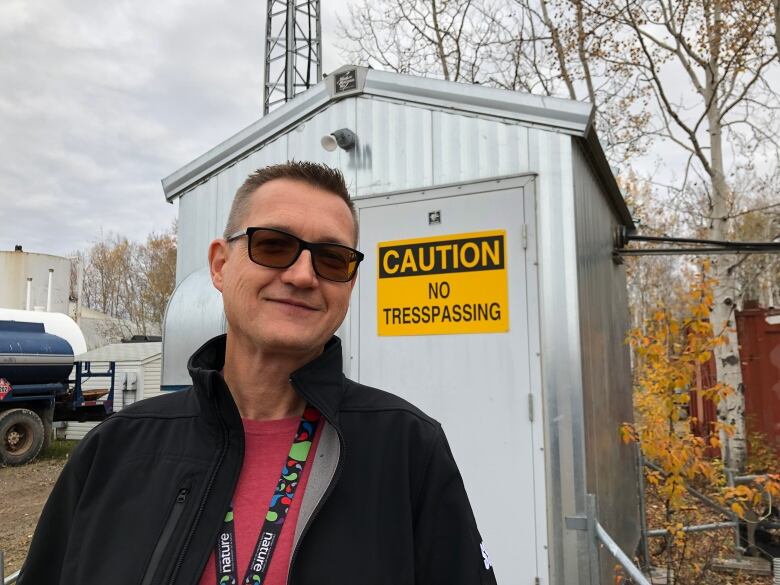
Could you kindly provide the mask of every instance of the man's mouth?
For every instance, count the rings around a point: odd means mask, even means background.
[[[269,300],[273,302],[291,306],[309,310],[316,311],[320,309],[318,307],[296,299],[280,298],[269,298]]]

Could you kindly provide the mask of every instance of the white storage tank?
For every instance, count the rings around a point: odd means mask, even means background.
[[[0,308],[0,321],[13,321],[31,323],[42,323],[46,333],[53,334],[66,340],[73,350],[74,356],[87,351],[87,344],[84,336],[78,324],[66,314],[54,312],[19,310]]]
[[[19,245],[15,251],[0,251],[0,308],[17,309],[22,310],[38,308],[58,313],[68,313],[70,285],[71,262],[68,258],[47,254],[24,252]],[[50,295],[50,307],[48,304]]]

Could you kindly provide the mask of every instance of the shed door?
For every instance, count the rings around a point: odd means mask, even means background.
[[[442,423],[462,474],[477,521],[500,583],[529,584],[537,576],[538,538],[545,535],[544,502],[535,501],[534,480],[543,481],[544,469],[534,469],[534,438],[529,413],[530,393],[527,273],[524,234],[535,233],[523,225],[533,220],[533,202],[524,206],[524,187],[498,190],[503,183],[491,182],[490,191],[464,193],[468,187],[447,188],[357,201],[360,224],[360,248],[366,255],[353,299],[350,328],[351,376],[363,383],[385,389],[403,397]],[[505,232],[504,276],[488,269],[434,274],[431,262],[446,260],[473,268],[481,237],[488,237],[487,255],[492,252],[490,235]],[[472,304],[470,321],[464,324],[466,311],[462,305],[458,322],[450,310],[450,320],[432,325],[438,331],[430,333],[431,323],[425,324],[423,307],[440,303],[445,292],[452,303]],[[506,292],[507,323],[488,322],[491,302],[501,294]],[[438,259],[419,251],[421,246],[442,241]],[[445,255],[447,242],[458,244],[461,256]],[[395,282],[379,279],[383,272],[394,271]],[[487,302],[487,314],[472,306]],[[405,276],[398,276],[406,259]],[[406,247],[413,249],[411,259],[405,253]],[[494,256],[480,259],[490,265]],[[387,311],[397,304],[400,312]],[[418,308],[415,325],[413,306]],[[395,249],[387,259],[388,247]]]

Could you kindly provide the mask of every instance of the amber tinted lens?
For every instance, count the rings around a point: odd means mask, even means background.
[[[264,266],[274,268],[285,268],[291,265],[297,257],[299,252],[299,242],[292,236],[279,232],[271,230],[260,229],[253,232],[250,243],[250,258],[255,262]]]
[[[318,244],[316,248],[313,252],[313,259],[315,271],[323,278],[339,282],[344,282],[351,279],[357,266],[357,260],[354,251],[348,248],[337,245],[323,244]]]
[[[252,261],[263,266],[274,268],[287,268],[293,264],[300,254],[301,249],[309,249],[312,256],[313,267],[316,274],[325,279],[340,282],[347,282],[353,277],[359,262],[356,252],[350,248],[336,244],[311,244],[304,242],[289,234],[268,228],[258,228],[251,232],[249,248],[249,256]]]

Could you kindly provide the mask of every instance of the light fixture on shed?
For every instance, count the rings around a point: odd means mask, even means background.
[[[322,137],[321,140],[321,144],[324,149],[330,152],[335,151],[337,147],[347,151],[352,149],[356,145],[357,137],[354,132],[346,128],[342,128]]]

